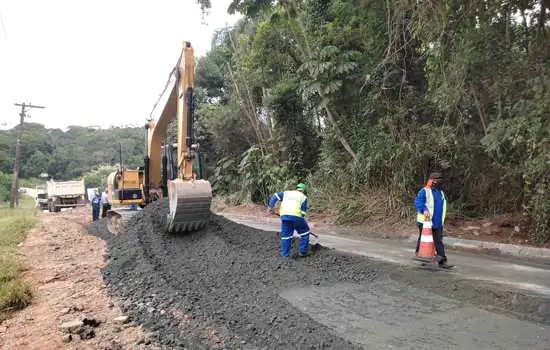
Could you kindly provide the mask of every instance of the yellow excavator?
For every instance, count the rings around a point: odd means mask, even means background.
[[[189,42],[185,42],[176,66],[171,73],[166,88],[159,101],[155,106],[151,114],[161,114],[156,121],[152,120],[145,125],[145,147],[144,166],[137,169],[126,169],[121,165],[120,169],[108,176],[108,194],[112,208],[107,212],[108,228],[110,232],[117,234],[130,217],[136,214],[139,209],[156,200],[168,195],[169,211],[165,221],[165,230],[171,233],[194,231],[204,227],[211,217],[212,187],[208,180],[201,179],[192,171],[195,160],[199,161],[199,174],[200,170],[199,144],[194,141],[194,78],[195,60],[193,48]],[[177,121],[177,145],[163,144],[167,126],[174,117]]]

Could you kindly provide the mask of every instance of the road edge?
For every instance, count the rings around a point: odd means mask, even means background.
[[[454,250],[460,250],[481,253],[491,255],[500,255],[511,256],[519,258],[523,258],[550,261],[550,249],[503,243],[482,241],[456,238],[455,237],[445,236],[444,241],[445,246]],[[336,232],[332,229],[328,230],[317,230],[313,224],[312,231],[321,234],[326,234],[355,239],[387,239],[407,242],[415,244],[418,238],[417,234],[399,236],[395,237],[371,237],[367,236],[363,237],[356,237],[350,236]],[[230,213],[218,212],[213,213],[230,219],[234,218],[236,219],[253,220],[259,223],[277,223],[279,219],[271,218],[260,218]]]
[[[550,249],[502,243],[470,240],[446,236],[444,239],[445,246],[452,249],[482,252],[488,254],[507,255],[522,258],[526,258],[550,260]],[[411,235],[407,240],[411,242],[416,242],[418,238],[418,235]]]

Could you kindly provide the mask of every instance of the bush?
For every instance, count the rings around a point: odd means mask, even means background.
[[[297,179],[293,177],[286,162],[279,162],[272,154],[268,153],[263,154],[259,148],[253,146],[242,154],[240,161],[237,166],[235,160],[226,157],[219,162],[211,179],[214,192],[219,195],[230,196],[232,204],[239,204],[249,202],[266,204],[270,195],[277,191],[285,190],[291,186],[295,186]]]
[[[95,168],[84,174],[83,179],[87,188],[105,188],[107,185],[107,178],[110,173],[117,170],[117,166],[101,166]]]

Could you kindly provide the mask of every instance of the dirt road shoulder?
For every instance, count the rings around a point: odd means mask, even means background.
[[[85,207],[75,210],[58,213],[43,213],[40,217],[40,224],[29,232],[26,240],[21,244],[19,252],[25,267],[24,277],[33,284],[34,298],[30,306],[14,314],[12,318],[0,324],[0,349],[128,349],[151,348],[145,330],[132,324],[131,320],[127,320],[107,293],[102,277],[101,269],[106,263],[106,244],[101,240],[86,234],[88,211]]]

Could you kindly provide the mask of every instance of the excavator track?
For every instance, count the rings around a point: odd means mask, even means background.
[[[184,232],[189,232],[201,229],[211,220],[211,213],[212,191],[210,182],[203,180],[186,180],[176,179],[168,182],[168,192],[169,206],[170,210],[166,222],[166,231],[171,233]]]

